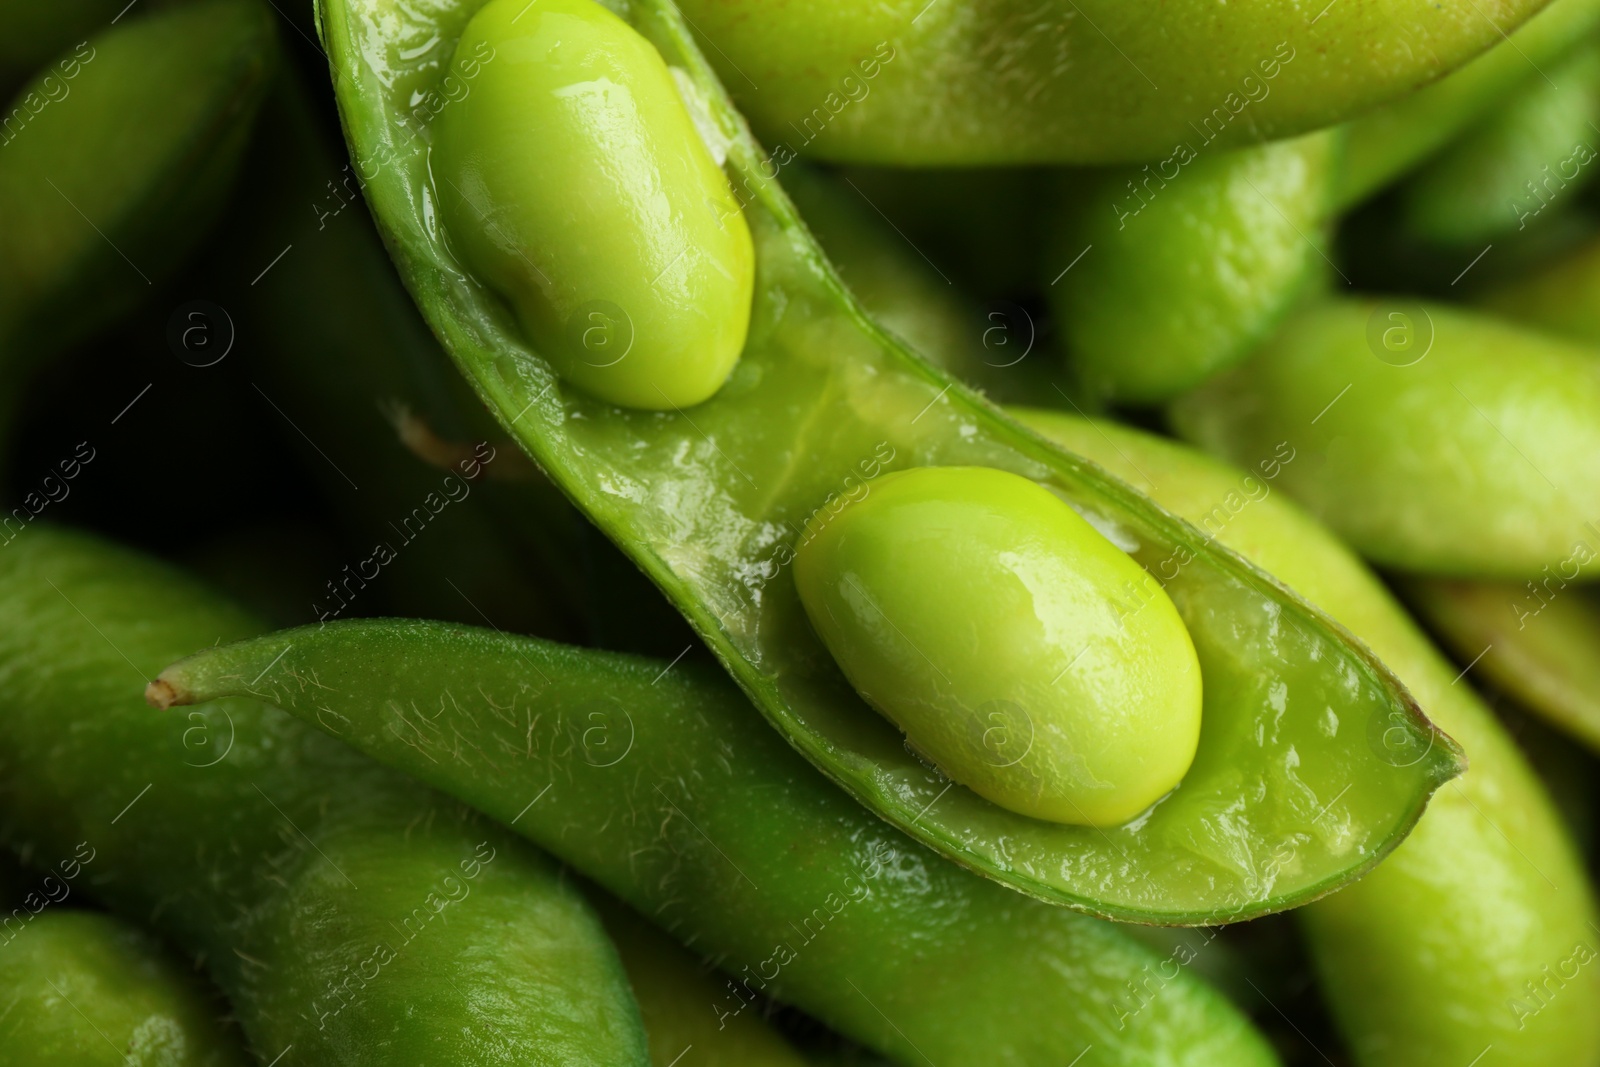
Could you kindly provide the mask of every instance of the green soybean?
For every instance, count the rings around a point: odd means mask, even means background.
[[[862,802],[918,839],[1015,887],[1101,915],[1159,922],[1210,922],[1282,909],[1325,892],[1375,863],[1407,831],[1432,789],[1458,770],[1454,750],[1423,721],[1379,662],[1307,607],[1128,488],[1006,420],[978,397],[907,351],[850,298],[780,188],[673,7],[651,2],[630,7],[635,26],[697,88],[713,127],[728,138],[727,164],[753,235],[758,271],[749,338],[737,369],[716,397],[688,413],[644,414],[616,409],[569,387],[485,286],[465,276],[423,208],[432,195],[428,155],[412,132],[412,101],[442,90],[441,66],[475,9],[457,1],[420,10],[393,0],[324,0],[320,18],[351,153],[375,175],[364,191],[408,287],[460,370],[551,479],[661,588],[786,738]],[[931,769],[905,749],[900,733],[862,701],[812,631],[789,572],[800,532],[814,514],[836,511],[880,474],[914,466],[988,466],[1040,482],[1119,537],[1165,587],[1192,637],[1206,689],[1200,746],[1182,789],[1143,821],[1113,830],[1048,823],[1009,812]],[[1239,790],[1240,761],[1269,778],[1287,771],[1309,744],[1322,753],[1306,790],[1267,794]],[[1403,769],[1380,761],[1366,742],[1366,724],[1389,722],[1427,757]],[[1354,838],[1319,817],[1361,763],[1377,765],[1338,800],[1351,812]],[[1297,841],[1298,864],[1264,879],[1273,850]],[[1286,710],[1288,728],[1260,733],[1261,715]],[[1347,727],[1329,735],[1319,726],[1329,708]]]
[[[1125,824],[1175,787],[1192,764],[1200,733],[1202,690],[1199,665],[1184,623],[1157,581],[1051,492],[1017,475],[985,468],[918,468],[882,476],[836,516],[820,516],[809,523],[795,561],[795,580],[809,619],[858,692],[905,731],[908,743],[951,777],[1008,810],[1056,822],[1099,826]]]
[[[562,376],[596,396],[628,408],[667,409],[697,405],[718,391],[739,358],[749,321],[754,266],[749,231],[730,187],[708,147],[678,84],[653,46],[616,15],[592,0],[491,0],[462,29],[453,64],[474,71],[467,94],[438,113],[432,162],[446,224],[466,263],[507,298],[531,341],[555,362]]]
[[[1531,578],[1573,556],[1600,501],[1600,359],[1588,350],[1481,314],[1391,297],[1327,302],[1299,312],[1250,360],[1174,403],[1169,413],[1182,436],[1221,456],[1246,465],[1285,439],[1304,457],[1284,473],[1282,486],[1371,561],[1409,571],[1443,576]],[[1580,569],[1590,574],[1600,568],[1592,550]]]
[[[622,970],[596,918],[550,862],[471,814],[257,703],[228,701],[187,717],[157,715],[140,698],[141,681],[182,650],[255,631],[256,624],[170,568],[89,538],[35,525],[0,553],[0,676],[6,696],[0,723],[0,840],[43,865],[74,857],[81,842],[94,851],[78,883],[124,915],[146,919],[185,953],[200,958],[229,998],[255,1054],[267,1063],[291,1046],[309,1062],[503,1063],[517,1049],[537,1048],[544,1062],[645,1067],[645,1039]]]
[[[1159,162],[1066,181],[1057,195],[1060,205],[1044,259],[1044,286],[1064,336],[1069,359],[1088,395],[1132,403],[1165,402],[1246,357],[1263,340],[1309,283],[1322,275],[1325,253],[1318,246],[1328,215],[1331,184],[1339,153],[1339,137],[1323,133],[1231,152],[1205,153],[1186,141]]]
[[[1555,62],[1600,22],[1600,0],[1553,0],[1505,40],[1452,73],[1386,105],[1371,110],[1347,123],[1346,149],[1334,197],[1335,206],[1342,211],[1357,204],[1436,153],[1480,117],[1536,79],[1542,65]]]
[[[1600,119],[1600,42],[1585,41],[1546,77],[1535,74],[1512,98],[1488,114],[1409,179],[1401,190],[1401,216],[1412,233],[1441,244],[1460,245],[1494,240],[1499,235],[1522,232],[1548,209],[1567,203],[1599,172],[1596,124]]]
[[[1538,0],[1496,6],[1493,21],[1469,2],[1445,2],[1426,9],[1391,1],[1320,9],[1219,6],[1195,0],[1159,4],[1098,0],[1005,0],[928,6],[926,0],[768,5],[749,0],[691,0],[682,7],[726,84],[779,159],[798,153],[820,159],[908,166],[1134,162],[1161,158],[1178,143],[1196,136],[1225,148],[1298,134],[1343,120],[1416,88],[1463,64],[1541,9]]]
[[[42,356],[88,334],[146,297],[200,240],[223,203],[278,53],[271,12],[249,0],[214,0],[124,21],[69,49],[19,94],[0,131],[0,267],[0,345],[6,397],[13,397]]]
[[[1478,582],[1454,580],[1413,580],[1403,587],[1408,599],[1458,659],[1528,709],[1596,751],[1600,751],[1600,667],[1594,652],[1600,645],[1600,607],[1592,593],[1551,570],[1535,582]]]
[[[1357,1061],[1365,1067],[1460,1067],[1464,1064],[1553,1067],[1600,1062],[1600,1022],[1589,1007],[1600,992],[1600,947],[1593,888],[1546,792],[1507,734],[1366,567],[1325,529],[1278,493],[1295,466],[1239,469],[1140,431],[1039,411],[1018,413],[1032,425],[1122,474],[1332,614],[1395,669],[1427,713],[1461,742],[1472,764],[1464,777],[1440,790],[1406,842],[1365,878],[1298,911],[1327,999]],[[1416,754],[1394,751],[1398,761]]]
[[[552,850],[684,943],[717,958],[730,976],[711,1011],[720,1024],[753,1010],[757,992],[793,1003],[845,1034],[905,1065],[932,1061],[944,1067],[1057,1065],[1079,1055],[1079,1067],[1160,1063],[1238,1067],[1276,1062],[1271,1051],[1221,995],[1109,924],[1033,900],[939,858],[850,800],[772,733],[723,673],[436,622],[358,620],[292,630],[201,652],[164,670],[156,683],[180,706],[248,691],[485,811]],[[303,690],[295,679],[314,675],[326,689]]]
[[[148,934],[109,916],[85,911],[52,909],[39,914],[19,936],[0,947],[0,999],[7,1007],[0,1019],[0,1067],[242,1067],[248,1061],[235,1036],[222,1027],[224,1008]]]

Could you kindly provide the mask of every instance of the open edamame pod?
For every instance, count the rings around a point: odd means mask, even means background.
[[[352,154],[371,173],[367,196],[410,290],[457,363],[504,424],[565,492],[667,593],[783,735],[858,799],[917,839],[1015,888],[1098,914],[1148,922],[1211,923],[1283,909],[1328,891],[1375,864],[1413,824],[1431,791],[1459,770],[1458,757],[1376,659],[1279,586],[1095,468],[1021,429],[878,329],[851,300],[811,239],[673,9],[650,2],[632,6],[633,26],[660,50],[726,155],[754,241],[757,281],[748,340],[737,368],[717,396],[692,410],[651,413],[613,408],[565,385],[504,305],[452,255],[431,205],[456,192],[432,183],[427,142],[412,126],[410,101],[439,93],[455,43],[476,5],[462,1],[419,12],[394,0],[325,0],[321,21]],[[862,702],[814,634],[789,568],[806,522],[872,492],[871,478],[915,466],[985,466],[1033,480],[1063,498],[1164,584],[1192,638],[1206,688],[1199,751],[1182,784],[1147,816],[1114,830],[1054,825],[1008,812],[930,769],[905,749],[900,732]],[[1024,723],[991,736],[996,745],[1027,745]],[[1271,855],[1293,841],[1297,862],[1274,867]],[[1261,461],[1283,462],[1293,445],[1269,446]],[[1332,804],[1338,829],[1321,813]]]
[[[1370,560],[1404,570],[1441,576],[1537,578],[1545,566],[1600,572],[1600,536],[1590,524],[1600,508],[1600,354],[1482,314],[1392,297],[1325,302],[1296,313],[1252,359],[1173,403],[1169,413],[1182,436],[1245,467],[1278,440],[1293,441],[1299,459],[1284,470],[1281,485]]]
[[[1489,1067],[1568,1067],[1600,1063],[1600,1020],[1591,1009],[1600,991],[1600,935],[1592,886],[1547,793],[1506,732],[1366,567],[1329,532],[1273,491],[1289,471],[1242,470],[1225,465],[1181,445],[1126,428],[1041,411],[1020,413],[1030,424],[1101,462],[1323,607],[1392,666],[1432,718],[1460,741],[1472,763],[1466,775],[1442,788],[1410,837],[1367,877],[1295,913],[1307,931],[1326,999],[1362,1067]]]
[[[140,681],[186,649],[255,631],[254,622],[166,566],[86,537],[35,524],[0,557],[0,841],[44,864],[75,860],[78,886],[121,913],[146,920],[185,952],[202,960],[233,1006],[256,1055],[266,1064],[293,1045],[296,1060],[310,1063],[429,1062],[472,1064],[505,1063],[512,1050],[538,1049],[553,1062],[596,1067],[647,1067],[645,1037],[620,964],[595,915],[551,862],[490,823],[268,708],[249,702],[222,702],[185,717],[155,715],[139,696]]]
[[[1541,78],[1540,68],[1554,63],[1600,22],[1600,0],[1553,0],[1507,38],[1456,71],[1393,102],[1366,112],[1346,125],[1347,141],[1334,196],[1335,206],[1340,212],[1356,205],[1445,146],[1466,128],[1532,79]]]
[[[428,621],[356,620],[298,629],[204,650],[164,670],[150,691],[159,704],[186,705],[248,692],[465,801],[550,849],[698,952],[713,956],[731,976],[710,1011],[731,1024],[762,993],[794,1004],[846,1035],[908,1066],[931,1061],[942,1067],[1056,1067],[1078,1056],[1078,1067],[1266,1067],[1277,1059],[1241,1014],[1172,955],[1153,952],[1111,924],[1022,896],[928,852],[833,787],[752,713],[747,700],[721,672]]]
[[[903,165],[1130,162],[1162,158],[1180,141],[1204,140],[1228,148],[1298,134],[1337,122],[1438,78],[1496,42],[1543,6],[1542,0],[1513,0],[1487,10],[1470,0],[1444,0],[1425,7],[1404,3],[1220,6],[1196,0],[1156,4],[1106,0],[1010,0],[943,2],[764,4],[752,0],[689,0],[682,8],[724,81],[769,144],[818,159]]]
[[[1600,753],[1600,662],[1595,655],[1600,646],[1600,607],[1592,592],[1548,571],[1538,582],[1485,582],[1413,579],[1403,586],[1408,600],[1457,658],[1531,711]]]
[[[99,913],[52,908],[35,916],[22,931],[0,946],[0,1002],[7,1006],[0,1018],[0,1067],[243,1067],[249,1061],[236,1036],[221,1025],[225,1007],[148,935],[120,920]]]
[[[1043,259],[1044,285],[1065,338],[1068,357],[1088,395],[1135,404],[1167,401],[1246,357],[1266,337],[1310,280],[1320,276],[1325,256],[1317,244],[1326,223],[1340,140],[1338,133],[1319,133],[1231,152],[1200,154],[1185,145],[1158,163],[1066,179],[1060,187],[1058,216]]]
[[[23,122],[6,121],[0,139],[0,341],[0,394],[11,398],[41,356],[87,334],[140,300],[205,235],[227,192],[278,53],[271,11],[252,0],[211,0],[142,17],[133,14],[59,58],[18,99],[40,98],[47,106],[22,108]]]
[[[1410,177],[1401,189],[1401,218],[1412,233],[1439,244],[1458,245],[1490,241],[1503,234],[1523,231],[1549,209],[1566,203],[1600,172],[1600,105],[1600,41],[1585,41],[1558,65],[1552,65],[1547,76],[1535,73],[1511,99],[1482,117],[1475,126]]]

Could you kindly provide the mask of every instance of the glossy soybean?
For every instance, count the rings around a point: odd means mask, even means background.
[[[1278,493],[1293,468],[1258,462],[1238,469],[1146,432],[1045,412],[1021,412],[1030,424],[1121,474],[1327,611],[1391,664],[1429,715],[1461,742],[1471,763],[1467,774],[1438,792],[1410,837],[1367,877],[1297,912],[1307,934],[1326,998],[1358,1063],[1366,1067],[1459,1067],[1466,1062],[1509,1067],[1568,1067],[1600,1063],[1600,1022],[1589,1007],[1600,994],[1600,946],[1593,887],[1542,784],[1507,733],[1366,567],[1337,538]],[[1391,738],[1376,726],[1371,739],[1381,747]],[[1391,757],[1402,762],[1416,754],[1396,749]]]
[[[1409,571],[1443,576],[1530,578],[1583,554],[1581,572],[1600,570],[1600,558],[1580,546],[1600,508],[1600,362],[1590,350],[1481,314],[1396,298],[1329,301],[1296,313],[1261,351],[1239,367],[1175,402],[1169,411],[1182,436],[1241,465],[1249,465],[1289,440],[1302,458],[1285,471],[1281,485],[1371,561]]]
[[[1202,683],[1192,643],[1177,610],[1153,577],[1051,492],[1017,475],[991,469],[924,467],[883,475],[835,516],[819,516],[808,525],[795,560],[795,581],[811,623],[861,696],[905,731],[908,743],[956,781],[1011,811],[1056,822],[1100,826],[1127,823],[1176,786],[1192,763],[1200,732]]]
[[[21,933],[0,947],[0,1000],[7,1008],[0,1016],[0,1067],[243,1067],[249,1061],[234,1032],[224,1026],[225,1005],[148,934],[106,914],[53,908],[38,914]]]
[[[600,398],[628,408],[669,409],[699,405],[720,388],[739,358],[748,327],[754,268],[750,237],[740,206],[697,126],[711,121],[692,117],[673,74],[651,43],[595,0],[493,0],[472,16],[455,47],[455,67],[472,72],[466,95],[440,111],[434,125],[433,176],[451,241],[467,264],[509,302],[530,342],[569,381]]]
[[[470,3],[448,3],[423,10],[392,0],[323,0],[320,26],[339,76],[335,89],[354,156],[381,164],[364,191],[409,289],[463,374],[557,486],[663,590],[786,739],[863,803],[921,841],[1018,889],[1104,916],[1197,924],[1283,909],[1326,892],[1376,863],[1410,827],[1430,791],[1456,771],[1454,750],[1420,717],[1382,665],[1310,609],[1114,480],[1024,431],[884,333],[850,297],[806,230],[673,7],[648,2],[631,6],[632,25],[697,86],[714,126],[729,138],[727,164],[752,232],[759,268],[749,338],[737,369],[718,396],[690,412],[643,415],[600,403],[558,379],[483,284],[465,277],[424,210],[431,193],[427,154],[410,131],[412,99],[440,90],[442,62],[473,13]],[[1163,581],[1193,640],[1206,688],[1201,743],[1185,786],[1144,820],[1111,830],[1050,823],[1015,814],[950,781],[906,750],[902,734],[861,700],[813,632],[790,576],[798,534],[814,514],[836,511],[873,477],[910,466],[989,466],[1038,481],[1125,539],[1133,556]],[[1353,836],[1318,815],[1347,783],[1333,768],[1375,759],[1362,731],[1373,718],[1395,723],[1428,757],[1404,768],[1385,767],[1337,799],[1351,812]],[[1287,771],[1328,709],[1353,727],[1317,743],[1330,757],[1310,772],[1311,790],[1250,794],[1239,809],[1235,760],[1247,751],[1273,774]],[[1258,716],[1279,706],[1288,728],[1260,736]],[[1292,838],[1300,860],[1291,869],[1272,865],[1272,853]]]

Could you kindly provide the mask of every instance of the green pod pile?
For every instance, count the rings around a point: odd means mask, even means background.
[[[282,715],[250,702],[226,702],[187,717],[155,716],[139,698],[142,681],[180,651],[252,632],[254,623],[165,566],[83,536],[35,526],[0,553],[0,821],[0,839],[42,865],[73,857],[82,842],[94,851],[79,877],[92,894],[126,916],[147,921],[206,967],[232,1003],[254,1053],[266,1063],[289,1049],[313,1062],[429,1061],[487,1065],[532,1048],[549,1063],[645,1067],[645,1038],[623,972],[595,916],[548,861],[463,809],[393,775]]]
[[[99,912],[50,909],[0,947],[0,1001],[8,1005],[0,1019],[0,1067],[244,1067],[248,1060],[236,1037],[222,1025],[223,1006],[146,933]]]
[[[1424,719],[1382,664],[1317,613],[1123,484],[1015,426],[975,394],[912,355],[851,299],[775,179],[780,161],[756,146],[674,8],[652,3],[631,7],[629,30],[659,52],[706,141],[721,153],[756,255],[749,335],[736,368],[716,395],[695,406],[656,413],[604,401],[565,373],[560,353],[548,353],[453,231],[463,216],[429,209],[459,192],[437,176],[438,155],[417,132],[412,101],[449,91],[461,36],[480,16],[469,2],[420,11],[388,0],[326,0],[321,19],[351,152],[375,177],[364,190],[409,289],[464,376],[557,486],[659,586],[787,740],[854,796],[913,837],[1024,892],[1108,918],[1199,924],[1278,911],[1316,897],[1372,868],[1406,834],[1433,790],[1461,769],[1453,746]],[[876,477],[914,467],[981,467],[1035,481],[1078,510],[1160,581],[1190,635],[1203,679],[1202,736],[1181,786],[1143,817],[1112,828],[1043,822],[998,805],[908,752],[899,727],[865,703],[811,624],[791,570],[813,527],[856,505]],[[1311,748],[1311,789],[1238,794],[1238,762],[1269,776],[1288,774]],[[1375,719],[1395,725],[1391,741],[1425,755],[1402,766],[1373,751],[1363,731]],[[1155,598],[1141,582],[1121,600],[1098,599],[1106,626]],[[1332,832],[1317,815],[1335,796],[1351,815],[1354,837]],[[1262,736],[1258,719],[1271,707],[1293,708],[1286,730]],[[1264,878],[1274,851],[1293,839],[1301,862]],[[1056,644],[1054,677],[1071,667],[1075,650]],[[1328,707],[1349,727],[1332,733],[1317,724]],[[623,157],[649,156],[654,142],[642,133]],[[981,716],[968,719],[968,740],[982,746]],[[408,56],[394,69],[374,56]],[[564,88],[583,95],[594,78]],[[964,704],[994,699],[965,692]]]
[[[1393,666],[1429,714],[1461,741],[1471,763],[1468,773],[1439,792],[1414,832],[1387,861],[1364,879],[1299,911],[1326,996],[1357,1060],[1366,1067],[1454,1067],[1466,1063],[1523,1067],[1590,1064],[1600,1060],[1600,1025],[1590,1007],[1600,992],[1600,945],[1593,888],[1546,792],[1506,732],[1360,561],[1333,536],[1276,493],[1293,468],[1261,464],[1239,469],[1139,431],[1042,412],[1019,412],[1030,424],[1131,479],[1217,539],[1324,607]]]
[[[692,668],[425,621],[352,621],[293,630],[203,652],[162,672],[154,689],[162,703],[186,704],[249,692],[486,811],[589,875],[679,939],[720,960],[730,976],[710,1010],[720,1022],[754,1010],[757,993],[790,1002],[897,1062],[1006,1067],[1079,1061],[1080,1067],[1161,1063],[1236,1067],[1275,1063],[1274,1055],[1241,1014],[1170,955],[1155,953],[1114,926],[1032,900],[938,858],[849,799],[783,743],[723,676]],[[304,691],[295,679],[315,675],[326,688]]]

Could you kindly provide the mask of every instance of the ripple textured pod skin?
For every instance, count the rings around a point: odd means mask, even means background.
[[[271,709],[247,701],[216,704],[188,718],[155,713],[141,699],[141,681],[183,650],[255,631],[256,624],[170,568],[83,535],[35,524],[0,555],[0,839],[43,865],[71,856],[81,841],[95,851],[77,881],[121,914],[152,924],[182,951],[201,958],[230,1000],[255,1054],[267,1063],[290,1046],[308,1063],[377,1064],[444,1062],[470,1067],[508,1064],[646,1067],[645,1037],[621,967],[594,914],[546,859],[466,810],[368,761]]]
[[[1546,791],[1505,730],[1363,564],[1320,525],[1277,494],[1278,479],[1287,473],[1266,459],[1241,470],[1147,433],[1042,411],[1019,411],[1028,424],[1103,463],[1327,610],[1393,667],[1432,718],[1461,742],[1471,762],[1467,775],[1440,790],[1410,837],[1373,872],[1350,886],[1297,912],[1309,940],[1324,993],[1359,1063],[1367,1067],[1458,1067],[1476,1060],[1483,1067],[1587,1067],[1600,1062],[1600,1021],[1592,1007],[1600,996],[1600,941],[1592,886]]]
[[[1171,956],[1150,950],[1113,925],[1030,899],[937,857],[856,803],[785,745],[722,673],[429,621],[372,620],[302,628],[201,652],[168,668],[160,677],[178,703],[198,702],[247,691],[470,803],[557,854],[695,950],[713,956],[730,976],[712,1010],[718,1020],[751,1011],[758,991],[798,1006],[851,1038],[909,1066],[930,1060],[942,1067],[1058,1067],[1078,1056],[1078,1067],[1263,1067],[1278,1062],[1270,1047],[1234,1007]],[[407,709],[444,698],[440,719],[418,720]],[[313,673],[330,690],[304,691],[293,678]]]
[[[1281,486],[1370,561],[1409,572],[1450,577],[1538,578],[1544,568],[1570,563],[1584,573],[1600,571],[1600,534],[1589,524],[1600,503],[1600,360],[1591,350],[1479,313],[1392,297],[1329,301],[1300,310],[1248,361],[1174,402],[1168,411],[1180,435],[1215,454],[1246,465],[1270,454],[1278,441],[1290,441],[1301,457],[1284,470]]]
[[[0,1067],[241,1067],[250,1062],[233,1032],[224,1031],[221,1017],[227,1008],[146,933],[106,914],[49,906],[0,948],[0,999],[8,1008],[0,1018]]]
[[[1161,159],[1185,142],[1198,151],[1291,136],[1340,121],[1435,79],[1469,60],[1544,6],[1542,0],[1489,3],[1459,0],[1417,5],[1394,0],[1346,5],[1275,3],[1221,6],[1201,0],[1149,3],[1118,0],[891,1],[867,5],[845,0],[774,4],[753,0],[690,0],[682,6],[731,92],[767,143],[819,159],[912,166],[1042,163],[1103,164]]]

